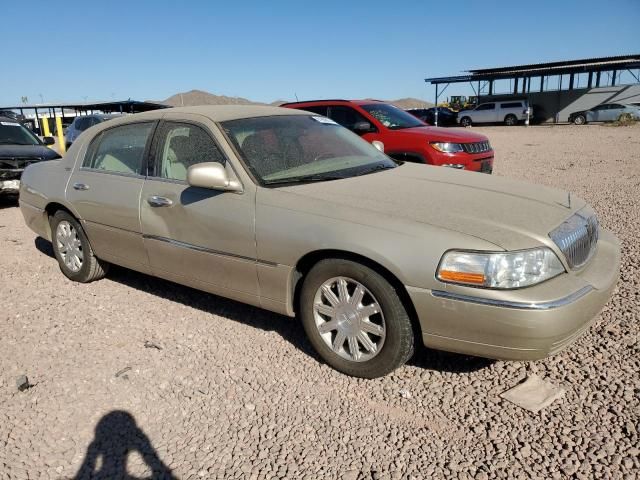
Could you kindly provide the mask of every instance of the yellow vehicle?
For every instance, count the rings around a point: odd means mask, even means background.
[[[462,96],[450,96],[447,102],[440,103],[439,106],[449,108],[454,111],[458,111],[475,107],[478,102],[478,96],[468,96],[470,97]]]

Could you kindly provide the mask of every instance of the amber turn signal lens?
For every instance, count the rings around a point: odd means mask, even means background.
[[[467,283],[479,285],[483,285],[485,281],[485,277],[483,274],[477,273],[460,272],[444,270],[439,272],[440,279],[453,282]]]

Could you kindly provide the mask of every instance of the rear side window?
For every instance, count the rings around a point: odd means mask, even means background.
[[[500,105],[502,109],[503,108],[521,108],[523,107],[521,102],[512,102],[508,103],[503,103]]]
[[[106,130],[92,142],[82,167],[116,173],[131,174],[139,174],[141,170],[145,149],[152,127],[152,123],[138,123],[125,125]]]
[[[477,107],[476,110],[478,111],[487,110],[491,110],[495,109],[495,104],[493,103],[485,103],[487,104],[482,104]]]
[[[81,118],[77,118],[74,123],[74,128],[79,131],[83,131],[93,125],[91,117],[85,117]]]

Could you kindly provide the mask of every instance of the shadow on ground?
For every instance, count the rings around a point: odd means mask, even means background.
[[[93,479],[132,479],[139,478],[130,475],[127,468],[128,456],[132,453],[138,453],[151,475],[143,478],[155,480],[173,480],[177,478],[172,474],[171,469],[162,462],[147,436],[138,426],[133,416],[125,411],[116,410],[108,413],[100,419],[95,429],[95,437],[88,447],[84,460],[74,479],[78,480]]]
[[[18,207],[18,197],[14,195],[0,195],[0,209],[11,208]]]
[[[171,282],[127,269],[111,265],[107,278],[135,289],[215,315],[221,316],[231,320],[263,330],[275,332],[304,353],[321,362],[319,357],[307,339],[301,323],[288,317]],[[495,361],[487,359],[433,350],[423,346],[419,338],[417,338],[416,353],[407,364],[423,369],[465,374],[489,367]],[[35,241],[36,248],[42,253],[55,259],[50,242],[38,236]]]

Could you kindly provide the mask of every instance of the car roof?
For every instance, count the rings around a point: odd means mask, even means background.
[[[15,124],[17,123],[22,125],[20,121],[15,118],[4,116],[0,116],[0,121],[5,122],[9,122],[13,124]]]
[[[298,111],[290,109],[271,106],[249,105],[204,105],[202,106],[176,107],[156,110],[119,117],[109,122],[110,127],[115,124],[134,122],[141,119],[154,120],[158,120],[169,114],[174,115],[178,113],[201,115],[217,122],[249,118],[284,115],[309,115],[309,112]]]
[[[343,99],[323,99],[321,100],[314,100],[291,102],[282,104],[281,106],[295,106],[312,105],[310,104],[318,105],[341,104],[345,104],[366,105],[376,103],[382,103],[380,104],[389,103],[380,100],[370,99],[353,99],[349,100]]]

